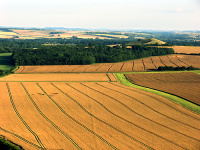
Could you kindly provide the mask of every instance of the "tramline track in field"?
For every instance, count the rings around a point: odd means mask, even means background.
[[[162,61],[161,57],[160,56],[159,58],[161,63],[165,66],[167,65]]]
[[[157,67],[153,61],[153,59],[151,57],[151,61],[155,68],[156,70]]]
[[[177,59],[181,62],[188,66],[190,66],[190,65],[181,60],[180,59],[178,56],[179,55],[176,55]]]
[[[2,128],[1,126],[0,129],[1,130],[12,135],[17,138],[27,143],[36,148],[41,149],[43,148],[38,145],[33,143],[22,137],[15,133],[14,133]]]
[[[84,125],[75,119],[62,109],[62,108],[54,99],[50,97],[38,83],[36,83],[38,87],[42,90],[49,99],[54,102],[54,103],[62,113],[68,117],[76,123],[82,127],[90,132],[96,136],[105,143],[109,145],[111,148],[116,149],[117,149],[117,148],[107,141],[102,137],[90,129],[88,128]]]
[[[31,132],[40,146],[45,149],[44,145],[43,144],[38,136],[30,127],[22,117],[18,111],[16,107],[13,99],[12,96],[9,85],[8,84],[7,82],[6,84],[10,98],[10,100],[14,110],[16,113],[18,117],[23,123],[29,131],[30,132]]]
[[[145,129],[142,127],[141,127],[134,123],[129,121],[118,115],[109,110],[108,108],[98,101],[92,97],[84,93],[79,90],[68,84],[67,85],[71,87],[77,91],[81,93],[91,99],[95,101],[96,102],[107,111],[116,117],[121,119],[126,122],[142,130],[144,130],[144,131],[156,136],[159,138],[160,138],[166,141],[175,145],[184,149],[185,149],[185,148],[177,144],[176,143],[169,140],[165,138],[150,131]],[[81,83],[83,85],[95,91],[97,90],[92,89],[92,88],[85,85]],[[100,92],[102,94],[107,96],[108,98],[109,96],[105,94]],[[117,101],[119,100],[114,99]]]
[[[109,97],[115,101],[119,102],[121,105],[121,102],[114,98],[106,94],[92,88],[88,86],[87,87],[92,89],[93,89],[93,90],[102,94],[108,97]],[[148,130],[144,129],[145,130],[152,133],[153,134],[161,138],[164,138],[166,141],[171,142],[176,145],[178,145],[178,144],[172,141],[170,141],[170,140],[163,137],[152,132]],[[199,142],[200,140],[196,139],[192,137],[186,136],[188,135],[180,134],[194,140],[195,140]],[[125,106],[126,108],[128,107],[126,106]],[[168,132],[167,130],[166,132]],[[82,84],[82,83],[81,82],[81,84]],[[83,85],[84,85],[84,84],[83,83]],[[124,106],[124,105],[123,104],[123,106]],[[129,123],[130,123],[130,122],[129,121]],[[177,131],[177,133],[178,133],[178,132]],[[180,136],[180,135],[179,134],[179,136]]]
[[[123,61],[122,67],[121,65],[120,72],[123,68],[125,63]]]
[[[56,124],[52,122],[40,109],[32,98],[28,91],[27,90],[23,83],[21,83],[21,84],[30,100],[33,104],[34,106],[42,117],[46,120],[57,130],[66,138],[78,149],[81,150],[81,147],[77,144],[75,143],[73,139],[72,139],[65,133],[56,125],[54,125]]]
[[[198,139],[185,134],[178,131],[169,127],[158,122],[148,118],[149,117],[145,117],[144,115],[138,113],[126,105],[120,101],[117,102],[119,103],[125,107],[132,112],[143,118],[144,118],[150,121],[155,123],[168,129],[178,133],[179,134],[183,134],[181,135],[187,136],[187,137],[197,141],[200,142],[200,140],[198,140]],[[126,94],[119,91],[114,90],[110,88],[104,86],[98,83],[95,83],[98,85],[106,89],[119,93],[123,95],[131,98],[132,99],[136,99]],[[113,99],[115,99],[114,97]]]
[[[136,139],[124,132],[111,125],[95,116],[95,115],[92,114],[88,111],[76,100],[63,91],[52,83],[51,83],[54,87],[58,89],[60,92],[64,94],[72,100],[83,110],[88,114],[96,119],[101,122],[105,124],[114,129],[120,133],[121,133],[128,137],[134,141],[148,148],[149,149],[154,149],[152,148],[151,147]],[[83,93],[79,91],[77,92],[81,93],[86,96],[92,99],[98,103],[109,112],[110,112],[109,109],[108,109],[103,105],[94,99],[87,95],[86,95]],[[72,87],[68,84],[66,84],[75,90],[77,91],[76,89]]]
[[[198,121],[199,121],[199,118],[197,118],[188,114],[187,114],[182,111],[181,111],[174,107],[166,103],[155,97],[150,95],[151,94],[147,94],[147,92],[143,93],[145,92],[141,92],[137,91],[130,87],[130,88],[127,86],[125,86],[118,84],[117,85],[112,83],[108,83],[113,85],[115,85],[113,86],[119,87],[123,89],[126,89],[133,92],[145,95],[156,100],[156,101],[160,101],[158,102],[162,103],[167,106],[170,107],[176,111],[181,113]],[[153,108],[149,106],[148,105],[143,103],[144,102],[141,102],[133,97],[134,99],[146,107],[152,110],[157,113],[162,115],[170,119],[185,125],[200,131],[200,129],[192,126],[183,122],[179,121],[168,116],[162,113],[161,113]],[[171,102],[173,103],[177,105],[175,102]]]

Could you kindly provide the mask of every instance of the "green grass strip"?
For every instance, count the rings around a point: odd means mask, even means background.
[[[5,140],[6,139],[0,138],[0,148],[4,150],[22,150],[22,148],[18,146],[17,146],[10,142]]]
[[[124,75],[125,74],[117,73],[115,75],[119,81],[121,83],[127,86],[143,90],[149,92],[162,96],[179,104],[186,108],[191,110],[199,114],[200,114],[200,106],[197,105],[188,101],[177,96],[172,95],[167,93],[152,89],[144,87],[137,85],[134,84],[128,81]]]

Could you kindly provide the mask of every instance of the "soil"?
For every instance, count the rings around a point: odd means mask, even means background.
[[[200,75],[199,75],[195,73],[147,73],[143,73],[141,74],[127,74],[125,75],[128,80],[135,84],[151,88],[166,92],[171,94],[176,95],[190,101],[199,105],[200,105],[200,95],[199,91],[200,87]]]

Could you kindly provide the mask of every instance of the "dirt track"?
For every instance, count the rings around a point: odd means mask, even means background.
[[[59,65],[39,66],[20,66],[18,70],[14,73],[58,73],[67,72],[65,73],[72,72],[78,72],[76,73],[85,72],[120,72],[141,71],[147,71],[156,69],[160,66],[170,66],[177,67],[177,66],[181,67],[183,66],[188,67],[192,65],[193,67],[200,68],[200,56],[191,55],[187,55],[173,54],[175,55],[161,56],[157,56],[140,59],[132,61],[123,62],[119,63],[106,63],[90,65]]]
[[[136,89],[124,86],[117,82],[86,82],[82,83],[48,82],[24,82],[20,83],[16,82],[8,82],[10,83],[0,82],[0,88],[1,96],[0,103],[2,107],[0,121],[0,134],[4,135],[9,139],[21,145],[27,149],[35,149],[39,147],[50,149],[116,149],[146,149],[150,148],[157,149],[185,149],[200,149],[200,116],[162,97]],[[13,136],[15,134],[19,136]]]
[[[125,75],[127,79],[131,81],[132,83],[147,87],[155,89],[169,93],[179,96],[185,99],[200,105],[200,95],[199,91],[200,87],[200,75],[193,73],[148,73],[149,74],[145,73],[141,74],[127,74]]]

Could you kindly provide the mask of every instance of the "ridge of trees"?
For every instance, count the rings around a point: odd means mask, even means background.
[[[47,39],[25,40],[3,39],[0,40],[0,53],[8,52],[13,53],[12,57],[14,66],[21,65],[81,65],[97,63],[109,63],[118,62],[137,59],[145,57],[165,55],[174,53],[174,50],[171,48],[167,48],[149,47],[145,45],[132,45],[131,48],[126,49],[127,43],[130,41],[127,39],[107,40],[93,39],[81,39],[74,37],[70,39]],[[117,46],[119,45],[113,47],[107,46],[113,44],[120,44],[123,46]],[[55,44],[53,45],[42,45],[44,44]]]
[[[81,65],[97,63],[110,63],[124,61],[137,59],[145,57],[154,56],[158,56],[162,55],[173,54],[174,50],[171,48],[164,48],[150,47],[143,45],[136,45],[132,46],[132,49],[127,49],[125,45],[112,47],[101,45],[92,46],[86,47],[83,45],[79,44],[76,46],[59,45],[53,46],[42,46],[37,49],[19,49],[13,53],[13,57],[15,65]]]

